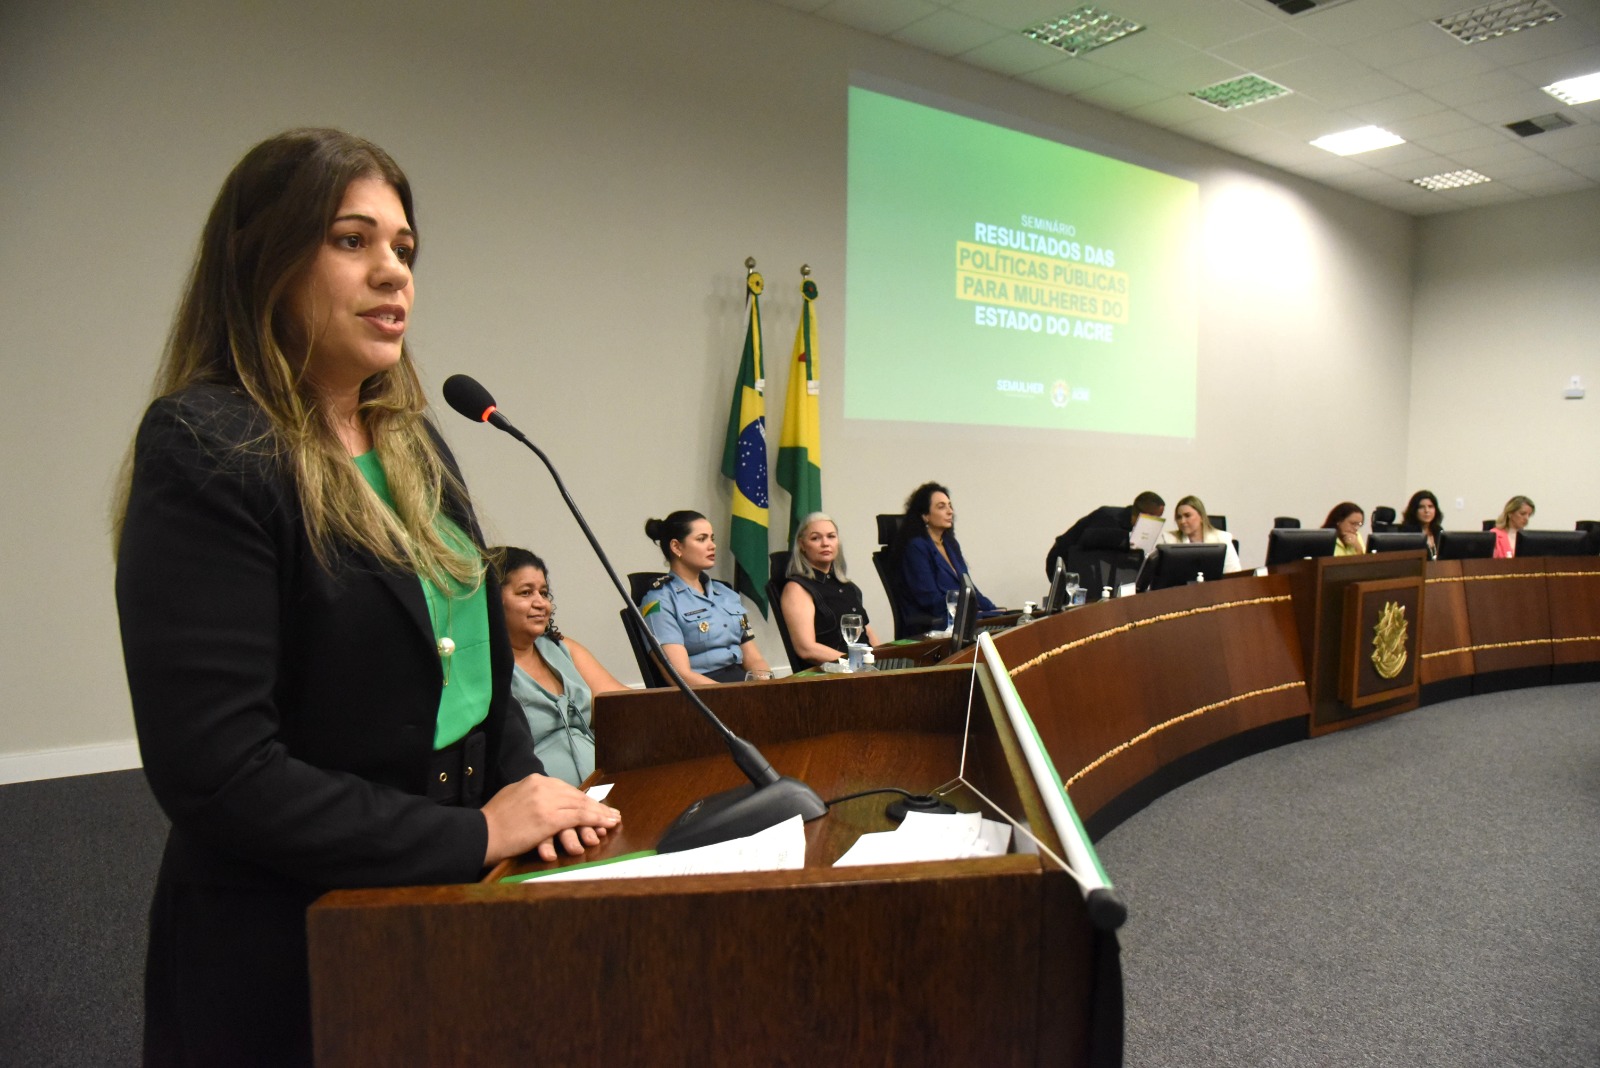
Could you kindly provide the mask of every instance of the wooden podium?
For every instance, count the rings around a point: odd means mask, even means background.
[[[889,795],[841,802],[807,827],[806,867],[799,871],[610,881],[502,884],[505,864],[480,885],[330,892],[308,914],[316,1061],[321,1066],[744,1064],[1088,1065],[1093,935],[1077,883],[1051,863],[1028,853],[962,861],[836,869],[831,865],[862,832],[893,829],[884,811]],[[965,811],[985,808],[969,785],[1040,830],[1049,826],[983,668],[955,666],[916,671],[728,685],[699,691],[735,733],[758,744],[778,771],[807,781],[825,800],[885,785],[926,793],[956,778],[967,741],[965,781],[950,798]],[[587,861],[651,847],[665,826],[693,800],[743,781],[713,732],[673,690],[602,696],[597,703],[598,761],[625,823]],[[1039,837],[1059,856],[1061,844],[1046,832]]]

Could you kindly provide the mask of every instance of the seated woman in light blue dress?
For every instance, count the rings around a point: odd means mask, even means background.
[[[491,550],[501,585],[501,600],[515,663],[510,690],[528,720],[537,753],[548,775],[578,786],[594,771],[595,742],[592,723],[593,694],[626,688],[584,646],[560,633],[553,620],[554,605],[543,560],[525,548],[503,547]]]

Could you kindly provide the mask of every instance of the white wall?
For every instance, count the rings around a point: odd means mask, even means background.
[[[871,613],[887,633],[890,614],[869,562],[873,519],[927,477],[952,485],[963,543],[982,587],[1013,604],[1043,589],[1042,557],[1054,535],[1085,510],[1152,487],[1172,499],[1192,491],[1229,517],[1249,563],[1259,560],[1273,514],[1316,520],[1337,499],[1399,504],[1416,473],[1407,462],[1415,225],[1411,219],[1071,101],[772,5],[734,1],[451,4],[282,1],[248,16],[211,3],[138,4],[13,0],[0,15],[0,179],[6,224],[0,248],[0,349],[11,390],[0,438],[7,552],[0,637],[0,755],[128,743],[132,733],[115,622],[105,516],[117,466],[140,412],[200,224],[224,173],[251,143],[289,125],[338,124],[384,144],[412,176],[424,238],[412,339],[426,381],[469,370],[549,449],[621,570],[646,569],[660,560],[641,533],[645,517],[696,506],[726,523],[728,490],[715,472],[742,332],[742,259],[755,254],[769,282],[763,306],[769,351],[787,354],[798,308],[798,264],[812,264],[820,289],[825,504],[839,519]],[[943,94],[1200,182],[1204,238],[1199,434],[1193,446],[1120,445],[1005,431],[886,431],[842,422],[845,91],[854,72]],[[603,579],[543,475],[510,440],[442,414],[492,537],[533,546],[552,562],[562,624],[625,678],[637,677]],[[781,414],[784,382],[774,375],[768,412]],[[787,498],[775,490],[774,529],[786,526]],[[770,625],[759,639],[774,660],[782,649]]]
[[[1600,467],[1594,462],[1600,438],[1600,190],[1426,219],[1421,227],[1413,352],[1409,463],[1410,484],[1434,489],[1450,524],[1476,530],[1481,520],[1495,518],[1510,495],[1527,495],[1538,505],[1532,528],[1570,530],[1575,520],[1600,518]],[[1561,398],[1572,375],[1579,375],[1590,394],[1580,402]]]

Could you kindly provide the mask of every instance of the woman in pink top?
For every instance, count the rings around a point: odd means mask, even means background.
[[[1535,510],[1534,504],[1528,497],[1519,495],[1508,500],[1494,526],[1496,541],[1494,558],[1510,558],[1515,556],[1518,533],[1526,527]]]

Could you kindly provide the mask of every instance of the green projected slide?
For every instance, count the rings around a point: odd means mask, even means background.
[[[940,110],[852,87],[849,102],[846,366],[847,418],[1068,429],[1185,438],[1194,436],[1196,397],[1196,287],[1198,187],[1192,182]]]

